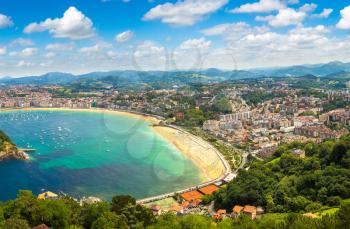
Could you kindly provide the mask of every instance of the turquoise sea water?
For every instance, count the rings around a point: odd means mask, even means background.
[[[137,198],[141,198],[173,191],[201,183],[200,171],[172,145],[152,130],[147,121],[127,116],[107,113],[98,113],[79,111],[34,111],[18,111],[0,112],[0,129],[6,132],[20,148],[36,148],[36,153],[30,153],[31,161],[7,160],[0,162],[0,200],[14,198],[19,189],[28,189],[37,194],[45,190],[49,190],[57,193],[63,192],[75,197],[90,196],[96,196],[108,200],[115,194],[130,194]]]

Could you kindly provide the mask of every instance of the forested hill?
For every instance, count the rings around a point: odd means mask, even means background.
[[[223,189],[215,195],[215,201],[216,207],[231,209],[235,204],[244,205],[248,204],[258,206],[263,206],[267,212],[281,213],[288,212],[296,212],[300,213],[311,212],[316,212],[331,208],[338,208],[341,202],[345,199],[350,198],[350,135],[347,135],[338,140],[331,140],[323,142],[319,144],[311,143],[304,143],[296,142],[280,146],[275,152],[272,158],[263,162],[253,162],[250,166],[248,170],[241,171],[237,177]],[[305,150],[306,156],[304,159],[291,154],[290,150],[299,149]]]
[[[11,157],[16,157],[18,152],[16,147],[11,140],[4,132],[0,130],[0,160]]]

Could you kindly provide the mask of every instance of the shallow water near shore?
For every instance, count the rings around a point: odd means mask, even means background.
[[[0,112],[0,129],[6,132],[19,148],[35,148],[36,152],[30,153],[31,161],[7,160],[0,162],[0,200],[14,199],[19,189],[28,189],[37,194],[45,190],[49,190],[57,193],[62,192],[76,197],[89,196],[95,196],[110,200],[113,195],[120,194],[130,194],[137,198],[142,198],[178,190],[199,184],[202,180],[199,169],[189,160],[184,157],[175,147],[153,131],[150,127],[150,123],[145,120],[125,115],[112,114],[108,112],[60,111],[26,110],[28,111],[6,111]]]

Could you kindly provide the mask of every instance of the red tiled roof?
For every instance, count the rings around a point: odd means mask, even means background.
[[[243,209],[245,207],[243,207],[239,205],[235,205],[233,208],[233,212],[236,213],[240,213]]]
[[[219,209],[217,212],[217,214],[223,215],[221,214],[226,214],[226,210],[224,209]]]
[[[199,199],[204,195],[199,192],[195,190],[193,191],[187,192],[180,195],[183,199],[187,201],[191,201],[197,199]]]
[[[187,201],[185,201],[180,205],[184,208],[185,208],[189,206],[191,204]]]
[[[205,195],[209,195],[213,193],[218,190],[220,190],[218,189],[220,188],[215,185],[210,185],[199,189],[198,191],[204,194]]]
[[[183,207],[177,205],[173,205],[171,209],[172,211],[177,212],[181,212],[183,209]]]
[[[256,207],[254,206],[246,205],[243,210],[243,212],[248,213],[252,213],[256,212]]]

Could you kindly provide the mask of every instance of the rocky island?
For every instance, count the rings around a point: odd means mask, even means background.
[[[18,150],[18,149],[14,143],[11,140],[4,132],[0,130],[0,161],[6,159],[12,158],[19,159],[27,159],[27,158],[26,154],[22,151]]]

